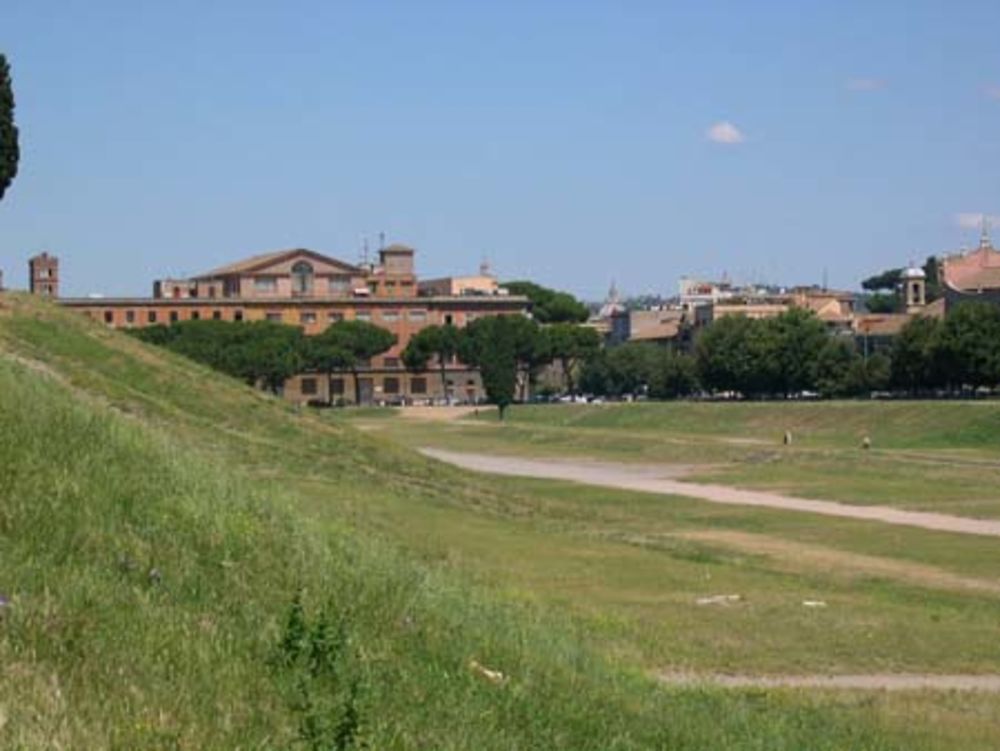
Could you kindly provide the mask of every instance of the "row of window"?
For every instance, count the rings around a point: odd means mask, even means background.
[[[345,296],[350,294],[354,291],[349,277],[334,276],[324,280],[322,277],[314,277],[310,271],[298,270],[293,266],[291,278],[293,294],[300,295],[313,294],[318,291],[322,292],[321,286],[325,280],[325,293],[337,296]],[[253,288],[255,293],[261,295],[273,295],[279,292],[278,276],[258,276],[253,279]],[[413,282],[409,280],[397,282],[393,280],[386,280],[381,283],[387,294],[392,295],[398,293],[408,296],[412,295]],[[376,279],[366,282],[369,291],[373,294],[377,293],[380,284]]]
[[[392,376],[382,378],[382,394],[390,396],[403,394],[404,379]],[[301,394],[305,396],[315,396],[319,394],[320,378],[307,376],[301,378],[300,387]],[[420,376],[409,377],[409,395],[424,395],[428,393],[428,381],[426,377]],[[346,379],[335,377],[330,379],[330,396],[334,398],[346,394]],[[361,378],[360,382],[363,393],[371,393],[374,389],[374,381],[370,378]],[[465,383],[465,389],[474,389],[476,385],[475,379],[468,379]],[[448,380],[449,391],[459,386],[454,381]]]
[[[379,311],[377,318],[381,321],[387,323],[396,323],[403,319],[403,314],[398,311]],[[406,319],[411,322],[424,323],[427,319],[427,310],[411,310],[406,312]],[[299,321],[303,324],[314,324],[318,322],[318,313],[310,311],[304,311],[299,314]],[[362,321],[370,321],[375,320],[372,311],[359,310],[355,312],[354,319]],[[332,323],[343,320],[345,315],[340,312],[330,312],[326,314],[327,320]],[[267,313],[268,320],[282,321],[282,313]]]
[[[395,377],[385,377],[382,382],[382,393],[389,395],[397,395],[402,393],[402,379]],[[300,385],[301,393],[305,396],[316,396],[319,392],[319,380],[314,377],[302,377]],[[422,395],[427,393],[427,379],[423,377],[411,377],[410,382],[409,394]],[[345,379],[341,378],[330,378],[330,395],[334,397],[343,396],[346,392]],[[370,388],[370,383],[364,386]]]
[[[298,272],[293,267],[292,282],[293,292],[297,294],[307,294],[313,292],[318,283],[322,282],[323,278],[314,278],[311,273]],[[352,290],[350,277],[341,276],[326,278],[327,293],[335,295],[348,295]],[[253,283],[255,294],[276,294],[278,290],[278,277],[272,276],[260,276],[254,278]]]
[[[161,321],[157,310],[148,310],[145,314],[145,323],[152,324],[164,322],[174,323],[181,320],[180,311],[176,310],[170,311],[166,319]],[[394,323],[402,320],[402,314],[398,311],[381,311],[377,317],[384,323]],[[427,310],[412,310],[406,312],[406,319],[411,322],[425,322],[427,318]],[[306,325],[318,323],[319,315],[312,311],[304,311],[299,314],[299,322]],[[268,312],[264,315],[266,320],[274,322],[284,322],[284,315],[279,312]],[[331,323],[344,320],[344,313],[331,311],[326,314],[326,320]],[[125,310],[125,323],[131,325],[138,321],[136,310]],[[373,316],[371,311],[355,311],[355,320],[372,321]],[[113,310],[105,310],[103,316],[105,323],[110,324],[114,322]],[[223,320],[223,310],[213,310],[211,316],[212,320]],[[244,320],[243,310],[235,310],[232,317],[235,322]],[[201,316],[200,311],[193,309],[188,317],[191,320],[199,320]],[[446,315],[445,323],[452,324],[451,315]]]
[[[160,321],[159,312],[155,310],[147,310],[145,316],[145,322],[149,324],[166,323],[177,323],[180,319],[180,312],[176,310],[170,311],[166,319]],[[137,315],[135,310],[125,310],[125,324],[132,325],[137,322]],[[104,310],[103,319],[106,324],[114,324],[114,315],[112,310]],[[238,322],[244,320],[243,310],[236,310],[233,314],[233,320]],[[199,310],[191,310],[189,320],[199,320],[201,315]],[[211,317],[214,320],[223,320],[222,310],[214,310]]]

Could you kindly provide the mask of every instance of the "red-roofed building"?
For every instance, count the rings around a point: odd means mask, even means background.
[[[1000,251],[993,248],[990,237],[988,220],[984,219],[979,247],[975,250],[946,257],[942,261],[940,274],[944,294],[949,307],[965,300],[983,299],[1000,304]]]
[[[401,353],[414,333],[429,325],[452,325],[461,327],[481,316],[527,314],[531,305],[526,297],[510,295],[458,295],[448,294],[419,296],[412,247],[394,244],[379,250],[379,264],[352,265],[309,249],[302,248],[259,254],[186,279],[156,280],[151,298],[61,298],[59,302],[113,328],[133,328],[191,320],[254,321],[265,320],[300,326],[306,334],[318,334],[333,323],[346,320],[368,321],[394,333],[398,343],[363,367],[359,385],[362,401],[395,403],[447,398],[475,401],[484,397],[479,372],[456,361],[446,365],[448,385],[446,394],[434,362],[429,373],[409,373],[402,364]],[[351,400],[354,390],[353,377],[347,372],[328,378],[321,374],[305,373],[287,380],[284,391],[285,397],[300,402]]]

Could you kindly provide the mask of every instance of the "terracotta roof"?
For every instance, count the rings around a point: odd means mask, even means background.
[[[213,278],[247,272],[271,265],[287,257],[297,254],[305,254],[316,260],[343,267],[357,273],[362,271],[356,267],[333,258],[305,248],[298,248],[271,252],[257,255],[223,266],[198,275],[191,279],[200,279]]]
[[[629,316],[630,320],[630,341],[646,341],[676,338],[680,331],[683,315],[683,311],[673,310],[664,311],[656,310],[650,311],[632,311]]]
[[[646,341],[677,338],[680,330],[680,321],[675,320],[661,322],[659,325],[641,329],[630,334],[629,341]]]
[[[844,303],[841,299],[834,297],[826,297],[824,298],[806,298],[804,307],[809,310],[815,313],[820,320],[828,323],[843,322],[851,320],[852,316],[850,309],[844,310]]]
[[[962,255],[947,257],[942,262],[942,278],[946,285],[957,290],[1000,289],[1000,253],[987,244],[976,250]]]
[[[855,330],[860,334],[866,334],[870,336],[896,336],[912,316],[905,314],[871,314],[858,317],[855,321]]]
[[[414,253],[415,251],[412,247],[402,244],[398,243],[394,243],[382,249],[383,252],[403,252]]]

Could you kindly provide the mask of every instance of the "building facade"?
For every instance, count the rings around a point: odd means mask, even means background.
[[[418,294],[422,296],[482,296],[503,295],[507,294],[507,290],[501,287],[491,271],[488,262],[481,263],[478,275],[453,276],[422,280],[418,284]]]
[[[984,218],[979,247],[974,251],[947,256],[941,261],[940,272],[942,292],[949,308],[964,301],[977,300],[1000,304],[1000,252],[992,246],[988,221]]]
[[[362,403],[425,402],[446,399],[477,401],[484,396],[478,372],[457,361],[446,363],[444,383],[437,362],[430,362],[427,373],[409,373],[404,367],[400,356],[413,334],[430,325],[464,326],[482,315],[528,315],[531,306],[527,298],[507,295],[419,295],[412,248],[394,244],[380,250],[378,264],[353,265],[308,249],[293,249],[255,256],[187,279],[164,279],[154,282],[152,298],[61,298],[59,303],[109,327],[126,329],[193,320],[272,321],[301,327],[306,335],[318,334],[333,323],[348,320],[366,321],[391,331],[398,339],[392,349],[359,367],[358,384]],[[323,374],[302,373],[286,381],[284,395],[297,402],[355,402],[355,376],[350,373]]]

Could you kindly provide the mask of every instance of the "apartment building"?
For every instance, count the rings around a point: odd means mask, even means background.
[[[300,326],[307,335],[318,334],[331,324],[343,320],[365,320],[395,333],[398,342],[386,353],[363,365],[358,375],[362,403],[397,403],[451,398],[474,402],[484,396],[478,372],[457,361],[446,363],[446,383],[442,383],[438,363],[430,363],[428,373],[407,373],[400,356],[412,336],[426,326],[451,324],[461,328],[482,315],[526,315],[531,307],[526,297],[503,295],[419,294],[412,247],[396,244],[380,249],[378,264],[351,264],[303,247],[253,256],[189,278],[156,280],[151,297],[121,298],[61,298],[58,302],[112,328],[131,328],[193,320],[252,321],[266,320]],[[293,401],[354,401],[355,386],[352,373],[339,373],[332,376],[304,372],[286,381],[284,395]],[[58,260],[51,256],[45,256],[53,278],[57,278]]]

